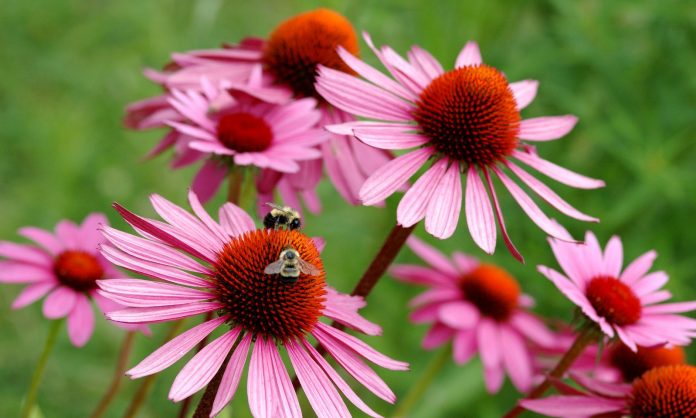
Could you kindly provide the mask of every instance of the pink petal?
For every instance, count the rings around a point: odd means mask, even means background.
[[[424,337],[422,343],[422,347],[427,350],[430,350],[440,346],[452,339],[456,332],[455,330],[443,324],[439,323],[435,323],[432,328],[430,328]]]
[[[504,382],[505,374],[503,368],[501,364],[488,368],[484,366],[484,381],[486,389],[489,394],[494,394],[498,392],[502,386]]]
[[[417,70],[392,50],[384,46],[381,50],[376,48],[369,35],[363,31],[363,37],[368,45],[391,74],[396,79],[414,93],[419,94],[429,81],[426,75],[419,70]]]
[[[604,273],[613,277],[619,277],[623,263],[623,249],[621,241],[618,236],[612,236],[608,243],[604,253]]]
[[[51,255],[56,255],[64,249],[63,244],[51,233],[43,229],[32,227],[24,227],[19,230],[19,234],[35,242],[47,250]]]
[[[584,374],[571,372],[571,378],[581,386],[586,389],[602,396],[606,397],[625,398],[631,390],[631,385],[629,384],[607,382],[591,378]]]
[[[644,307],[642,311],[646,314],[671,313],[682,313],[691,311],[696,310],[696,301],[692,301],[690,302],[686,302],[666,304]]]
[[[551,347],[557,344],[557,336],[546,327],[542,321],[532,315],[525,312],[517,312],[511,319],[511,324],[515,329],[537,345],[544,347]]]
[[[319,339],[324,340],[329,339],[340,342],[360,355],[374,363],[391,370],[408,370],[408,364],[403,362],[394,360],[378,352],[363,342],[352,336],[323,323],[318,322],[312,334]]]
[[[112,321],[130,323],[149,323],[164,322],[188,317],[216,310],[224,307],[224,304],[217,302],[198,302],[187,304],[161,307],[131,308],[106,313],[106,317]]]
[[[166,124],[171,127],[175,129],[183,134],[199,139],[206,141],[217,141],[217,137],[212,133],[206,130],[183,123],[178,122],[174,121],[167,121]]]
[[[513,93],[513,95],[517,104],[517,109],[521,110],[528,106],[532,102],[535,97],[537,93],[539,82],[535,80],[524,80],[516,82],[510,83],[509,86]]]
[[[202,203],[208,202],[215,194],[226,177],[228,170],[225,166],[221,164],[215,159],[207,159],[195,176],[191,188],[198,196]]]
[[[449,283],[454,281],[454,277],[447,276],[450,273],[444,274],[439,271],[427,267],[412,265],[396,265],[389,269],[391,275],[398,279],[408,283],[428,285],[439,285]]]
[[[442,65],[427,51],[417,46],[414,46],[409,53],[409,58],[413,65],[418,67],[421,71],[431,79],[436,78],[444,72]]]
[[[177,402],[188,397],[204,387],[211,381],[220,368],[226,357],[240,334],[240,329],[236,328],[229,331],[213,341],[200,350],[184,367],[177,375],[173,383],[169,393],[169,399]]]
[[[144,359],[137,365],[126,373],[133,378],[138,378],[153,374],[163,370],[170,366],[184,356],[215,329],[226,321],[230,317],[224,316],[203,323],[179,335],[163,345]]]
[[[442,253],[434,247],[415,237],[416,236],[412,236],[407,239],[407,244],[411,250],[423,260],[440,272],[448,276],[458,278],[459,276],[459,272],[450,260]]]
[[[514,150],[512,156],[549,177],[559,182],[576,188],[587,189],[592,189],[604,187],[604,181],[590,178],[573,172],[543,159],[534,153]]]
[[[465,210],[468,228],[475,243],[487,253],[492,255],[495,250],[496,238],[496,229],[493,212],[489,198],[485,188],[474,165],[470,165],[468,169],[465,198]]]
[[[430,157],[434,151],[434,147],[426,147],[408,153],[394,159],[372,174],[365,182],[360,190],[360,197],[364,205],[373,205],[379,203],[392,194],[404,184]]]
[[[474,257],[465,254],[457,251],[452,254],[452,258],[459,272],[465,274],[476,268],[479,264],[478,260]]]
[[[91,336],[93,332],[95,319],[89,299],[83,294],[78,294],[76,298],[74,306],[68,317],[67,324],[69,337],[74,346],[79,347],[84,346]]]
[[[80,247],[86,251],[93,253],[97,251],[98,245],[104,241],[102,235],[98,232],[98,228],[104,226],[108,226],[109,222],[105,215],[101,213],[90,213],[83,221],[79,228],[81,236],[80,239]]]
[[[478,323],[480,318],[480,313],[474,306],[469,303],[460,301],[454,301],[440,305],[438,312],[438,319],[446,325],[457,330],[461,330],[470,329]]]
[[[239,344],[234,350],[220,383],[218,391],[214,400],[213,407],[211,411],[211,416],[216,416],[232,399],[237,389],[246,361],[252,339],[251,333],[246,333]]]
[[[546,141],[558,139],[564,136],[571,131],[578,121],[578,117],[571,115],[563,116],[539,117],[536,118],[525,119],[520,122],[518,137],[523,140],[538,141]]]
[[[531,388],[532,382],[532,359],[530,354],[525,347],[524,343],[520,337],[510,328],[506,326],[501,326],[499,330],[500,332],[500,340],[501,346],[505,348],[502,351],[502,356],[503,364],[512,382],[520,392],[526,392]]]
[[[626,284],[630,285],[636,282],[644,276],[651,268],[658,253],[652,250],[645,253],[636,259],[629,265],[626,268],[621,275],[620,280]]]
[[[430,139],[418,133],[410,132],[403,132],[404,129],[366,128],[357,127],[353,131],[353,135],[362,142],[370,146],[381,149],[392,150],[398,150],[418,147],[429,143]],[[414,127],[410,127],[406,130],[413,130]]]
[[[59,286],[57,289],[50,293],[44,301],[43,308],[44,317],[51,319],[55,319],[62,318],[69,314],[73,309],[76,303],[77,297],[77,292],[70,288],[63,286]]]
[[[565,241],[573,241],[573,238],[569,235],[567,231],[547,217],[525,192],[497,167],[491,167],[497,175],[516,201],[533,222],[545,232],[550,235]]]
[[[202,246],[216,252],[220,250],[227,242],[219,238],[214,234],[196,217],[187,211],[177,205],[157,194],[152,194],[150,198],[152,204],[157,213],[166,221],[180,231],[184,235],[190,237],[192,241],[196,242]]]
[[[407,227],[414,225],[425,217],[426,210],[434,192],[437,184],[441,181],[442,177],[445,173],[447,166],[447,159],[442,159],[437,162],[423,174],[405,194],[399,203],[397,210],[397,220],[400,225]]]
[[[52,258],[49,254],[34,246],[24,244],[20,244],[4,241],[0,241],[0,257],[5,257],[14,261],[28,263],[43,266],[47,266],[52,267]]]
[[[460,52],[456,58],[455,67],[456,68],[467,66],[479,65],[483,63],[478,44],[472,41],[469,41]]]
[[[430,201],[426,210],[425,223],[425,229],[434,236],[441,239],[446,239],[453,235],[459,219],[462,201],[462,191],[461,180],[458,163],[454,163],[449,168],[437,186]]]
[[[476,331],[472,329],[473,330],[458,331],[455,335],[453,341],[453,357],[455,362],[460,365],[467,363],[477,352],[476,335]]]
[[[342,294],[330,288],[327,290],[327,296],[324,308],[322,314],[327,317],[336,321],[350,328],[358,330],[368,335],[377,335],[381,334],[381,327],[369,321],[357,313],[357,310],[367,305],[362,297]]]
[[[9,261],[0,261],[0,283],[25,283],[45,281],[56,282],[55,273],[47,267]]]
[[[633,291],[637,296],[642,297],[655,291],[663,287],[668,281],[668,277],[666,273],[661,271],[657,271],[649,274],[645,276],[631,287]]]
[[[502,362],[502,355],[503,348],[499,344],[499,334],[498,327],[490,318],[482,318],[482,319],[477,330],[477,337],[478,351],[485,369],[495,369],[500,367]]]
[[[412,109],[411,105],[378,86],[373,85],[348,74],[319,65],[317,81],[315,86],[317,91],[331,104],[353,115],[389,121],[408,121],[412,120],[410,113]]]
[[[315,361],[338,388],[353,404],[367,414],[373,417],[379,417],[379,415],[366,405],[355,393],[345,381],[306,339],[302,339],[301,341],[305,348],[309,353],[311,357],[307,358],[308,363],[309,362]]]
[[[338,53],[345,63],[359,75],[363,77],[372,83],[396,94],[401,97],[415,102],[419,97],[412,92],[363,61],[348,53],[342,46],[338,46]]]
[[[577,417],[592,416],[607,413],[622,411],[625,407],[625,400],[620,400],[608,399],[591,396],[550,396],[543,399],[525,399],[519,402],[525,409],[552,417]]]
[[[508,161],[504,164],[513,172],[531,189],[547,202],[562,213],[579,220],[590,222],[599,222],[598,219],[585,214],[577,210],[560,197],[552,190],[547,186],[510,161]]]
[[[351,415],[348,410],[340,395],[324,372],[304,350],[300,345],[291,340],[285,343],[288,355],[302,387],[314,411],[319,418],[344,417],[350,417]]]
[[[572,282],[556,271],[550,268],[543,266],[538,266],[537,270],[553,282],[560,291],[572,302],[579,306],[585,305],[588,301],[580,289],[574,284]]]
[[[40,299],[57,286],[57,282],[41,282],[32,284],[23,289],[23,290],[12,303],[12,309],[20,309]]]
[[[170,284],[138,279],[112,279],[98,281],[98,285],[107,293],[101,293],[110,298],[127,307],[144,307],[167,306],[182,304],[192,303],[214,298],[212,293]]]
[[[230,236],[235,237],[239,236],[249,231],[252,231],[256,229],[253,219],[242,209],[232,203],[227,202],[220,208],[219,213],[220,223],[223,228]]]
[[[584,254],[584,245],[564,242],[549,238],[548,240],[552,250],[559,264],[570,280],[577,285],[580,289],[584,289],[587,281],[594,277],[590,272]]]
[[[267,341],[262,336],[256,340],[252,354],[250,364],[247,388],[250,408],[253,416],[258,417],[273,417],[280,416],[288,418],[301,418],[302,415],[298,400],[284,365],[273,342]]]
[[[516,259],[522,263],[524,263],[524,259],[521,254],[516,248],[512,242],[509,236],[506,228],[504,219],[498,200],[491,177],[487,169],[482,168],[482,170],[490,191],[496,218],[502,234],[505,245],[508,250]]]
[[[80,235],[80,231],[78,227],[72,221],[64,220],[59,222],[56,226],[55,230],[57,238],[63,243],[66,248],[71,249],[75,249],[79,248]]]

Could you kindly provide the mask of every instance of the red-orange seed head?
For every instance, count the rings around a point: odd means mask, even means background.
[[[278,26],[270,36],[264,49],[262,59],[268,71],[275,76],[280,83],[289,85],[298,97],[313,97],[323,100],[317,93],[314,87],[317,65],[321,64],[330,68],[352,74],[353,72],[338,55],[336,49],[340,45],[352,54],[357,55],[359,50],[357,37],[354,29],[350,22],[343,16],[331,10],[322,8],[300,14],[285,21]]]
[[[621,326],[633,324],[641,318],[642,307],[641,302],[630,287],[614,277],[602,276],[592,279],[588,284],[585,291],[586,296],[598,314],[603,317],[611,324]]]
[[[230,149],[239,152],[260,152],[266,150],[270,145],[273,138],[273,134],[267,123],[262,119],[254,115],[247,113],[232,113],[222,115],[218,121],[217,130],[217,136],[221,143]]]
[[[673,365],[652,369],[634,381],[629,403],[630,409],[630,416],[634,418],[677,418],[696,417],[696,367],[685,365]]]
[[[512,92],[504,75],[495,68],[485,65],[475,65],[458,68],[443,74],[433,80],[421,93],[414,116],[424,134],[428,137],[439,152],[451,158],[480,166],[487,166],[503,159],[512,153],[518,143],[517,137],[521,118]]]
[[[504,270],[497,266],[486,264],[480,264],[478,267],[466,275],[460,278],[459,285],[463,292],[466,299],[477,307],[482,314],[490,317],[498,321],[503,321],[509,318],[510,316],[518,306],[518,301],[520,293],[520,287],[516,280]]]
[[[609,352],[609,362],[621,372],[625,381],[630,382],[644,374],[647,371],[657,367],[680,364],[684,364],[686,359],[684,348],[676,346],[670,348],[666,347],[649,348],[645,347],[638,347],[638,351],[634,352],[621,342],[613,345]]]
[[[326,292],[325,285],[325,273],[319,253],[311,239],[298,231],[260,229],[247,233],[228,242],[218,256],[216,272],[218,299],[226,305],[224,309],[230,316],[233,324],[241,326],[245,331],[283,341],[302,337],[313,329],[323,310]],[[288,246],[292,246],[299,254],[301,259],[315,266],[322,274],[312,276],[302,273],[295,283],[286,283],[277,275],[264,274],[265,267],[278,260],[281,252]]]
[[[97,287],[96,281],[102,278],[104,271],[98,259],[93,255],[83,251],[75,250],[67,250],[58,255],[54,262],[54,271],[59,281],[63,284],[78,291],[86,291]]]

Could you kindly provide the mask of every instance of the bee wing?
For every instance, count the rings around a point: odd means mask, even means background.
[[[273,274],[277,274],[280,272],[284,262],[282,259],[276,261],[271,263],[265,267],[264,272],[266,274],[272,275]]]
[[[283,211],[283,206],[281,206],[271,202],[267,202],[266,205],[274,209],[276,209],[282,211]]]
[[[313,265],[301,259],[298,259],[298,264],[301,272],[311,276],[317,276],[321,274],[321,271],[318,269]]]

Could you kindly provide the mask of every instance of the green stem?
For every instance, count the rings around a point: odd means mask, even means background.
[[[21,417],[26,418],[30,416],[34,406],[38,392],[38,388],[42,379],[46,364],[49,356],[55,344],[63,319],[52,321],[44,347],[33,375],[29,389],[25,399],[24,408],[23,406]]]
[[[431,361],[419,380],[413,385],[400,404],[393,416],[395,418],[405,418],[419,399],[420,400],[431,385],[432,382],[439,372],[448,362],[451,356],[452,350],[450,345],[440,351]]]
[[[118,358],[112,381],[107,391],[91,416],[91,418],[100,418],[106,411],[120,389],[125,372],[135,336],[134,330],[126,333],[124,340],[118,354]]]

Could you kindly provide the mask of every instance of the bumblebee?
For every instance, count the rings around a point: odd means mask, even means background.
[[[264,217],[263,223],[266,229],[277,229],[281,227],[284,227],[289,230],[293,230],[300,229],[302,224],[300,215],[298,211],[290,207],[277,205],[273,203],[267,203],[267,205],[271,207],[271,211]]]
[[[320,270],[313,265],[301,259],[298,251],[291,246],[287,246],[280,254],[278,260],[271,263],[264,268],[264,273],[270,275],[279,274],[283,283],[292,284],[296,283],[301,273],[302,273],[312,276],[316,276],[321,274]]]

